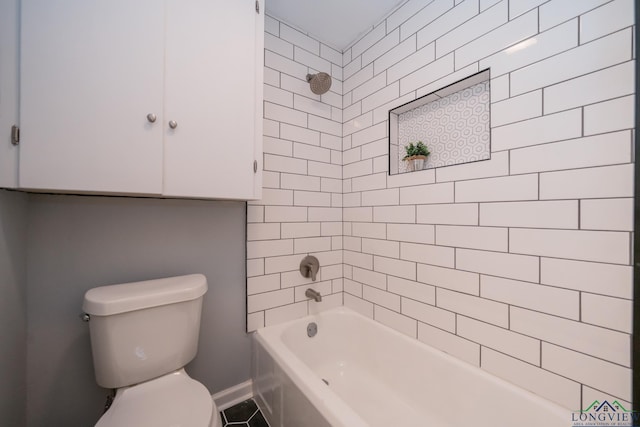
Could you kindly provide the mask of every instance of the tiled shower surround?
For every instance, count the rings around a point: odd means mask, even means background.
[[[596,400],[616,398],[624,405],[631,399],[631,363],[633,184],[634,89],[633,0],[433,0],[409,0],[341,54],[278,20],[266,18],[264,200],[248,205],[248,327],[252,330],[337,305],[346,305],[384,324],[576,411]],[[388,110],[487,68],[491,69],[491,160],[388,176]],[[307,252],[317,255],[322,265],[320,279],[312,285],[325,296],[321,304],[303,298],[308,282],[298,273],[299,262]],[[309,70],[331,71],[334,81],[331,92],[320,97],[313,96],[303,78]]]
[[[264,119],[264,149],[263,200],[248,203],[247,253],[248,329],[253,330],[268,325],[307,315],[311,311],[343,305],[342,200],[342,54],[287,25],[267,16],[265,22]],[[310,305],[303,293],[313,280],[302,277],[298,266],[307,253],[311,253],[318,258],[321,268],[313,287],[323,295],[322,303]],[[314,95],[305,79],[308,72],[328,72],[333,80],[330,92],[320,96]]]

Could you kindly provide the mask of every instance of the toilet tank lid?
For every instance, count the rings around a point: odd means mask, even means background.
[[[207,291],[207,281],[205,276],[201,274],[193,274],[181,276],[97,287],[85,292],[83,307],[84,312],[92,315],[105,316],[153,307],[192,300],[199,298]]]

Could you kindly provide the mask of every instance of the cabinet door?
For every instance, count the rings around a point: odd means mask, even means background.
[[[0,1],[0,40],[2,40],[0,48],[0,187],[7,188],[17,188],[18,166],[18,147],[13,145],[11,137],[11,126],[18,124],[18,76],[19,64],[18,60],[19,18],[19,0]]]
[[[255,81],[258,67],[262,72],[262,49],[256,36],[262,37],[262,27],[256,25],[263,16],[256,13],[254,0],[215,1],[209,0],[167,0],[167,10],[165,104],[165,161],[164,194],[171,196],[220,198],[225,199],[250,199],[255,197],[256,180],[254,172],[255,148],[257,126],[261,126],[262,86]],[[175,121],[177,128],[170,129],[168,121]]]
[[[164,11],[162,2],[147,0],[23,0],[21,15],[21,104],[20,109],[21,133],[19,183],[21,188],[81,192],[160,194],[162,186],[162,127],[164,39]],[[155,124],[148,121],[147,114],[156,114]]]

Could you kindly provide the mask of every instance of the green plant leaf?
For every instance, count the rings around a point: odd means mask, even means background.
[[[431,153],[421,140],[416,143],[418,144],[410,143],[404,147],[406,152],[406,154],[403,159],[404,160],[410,157],[416,156],[418,155],[427,156]]]

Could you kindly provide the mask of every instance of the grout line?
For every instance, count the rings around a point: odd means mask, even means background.
[[[539,340],[539,363],[540,363],[539,367],[542,368],[543,350],[543,341],[541,340]]]

